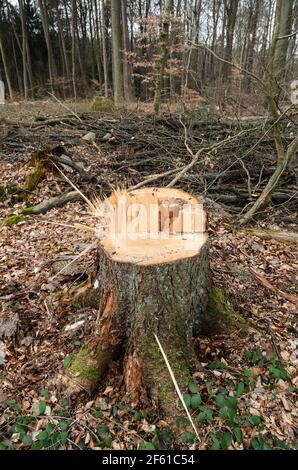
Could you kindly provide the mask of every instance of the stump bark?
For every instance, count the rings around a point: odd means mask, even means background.
[[[199,332],[202,325],[206,320],[205,314],[208,301],[209,289],[208,241],[206,215],[201,201],[182,191],[168,188],[147,188],[128,193],[119,191],[98,207],[98,219],[104,217],[105,226],[113,227],[112,231],[115,236],[104,234],[100,240],[98,252],[98,270],[95,284],[100,301],[97,323],[98,329],[85,351],[85,361],[95,371],[94,378],[96,382],[101,379],[112,359],[119,356],[123,358],[123,372],[126,391],[135,399],[148,395],[156,402],[161,402],[163,409],[171,413],[178,402],[173,385],[157,344],[154,334],[158,337],[166,353],[178,383],[182,387],[187,385],[191,377],[190,371],[193,355],[192,337]],[[77,360],[70,369],[82,379],[84,366],[81,355],[78,368]],[[114,209],[114,224],[107,214],[107,208],[111,204]],[[126,197],[126,207],[123,212],[119,200]],[[90,382],[92,374],[84,380]],[[123,220],[125,224],[125,236],[123,229]]]

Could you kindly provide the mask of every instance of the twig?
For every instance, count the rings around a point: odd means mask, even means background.
[[[171,187],[175,185],[180,178],[195,165],[198,161],[199,156],[204,152],[212,153],[214,151],[223,146],[227,143],[230,143],[242,136],[245,133],[250,132],[256,130],[256,128],[241,131],[233,137],[229,137],[221,141],[211,145],[207,147],[203,147],[198,150],[195,155],[190,148],[187,143],[187,134],[186,127],[180,119],[180,121],[184,128],[185,132],[185,137],[186,147],[189,152],[193,157],[191,162],[183,168],[167,186],[167,187]]]
[[[284,36],[278,37],[277,40],[280,40],[289,38],[294,36],[298,34],[298,30],[294,32]]]
[[[77,113],[76,113],[72,110],[66,105],[59,100],[53,93],[48,92],[48,94],[52,96],[59,104],[73,115],[81,122],[83,122],[81,118],[79,117]]]
[[[89,245],[78,255],[71,261],[64,266],[60,271],[50,278],[50,282],[51,281],[57,277],[59,275],[66,269],[81,257],[87,253],[97,245],[97,241]]]
[[[265,84],[262,79],[261,79],[253,73],[241,67],[236,64],[225,59],[219,56],[213,51],[205,45],[203,44],[197,44],[190,42],[190,44],[198,48],[204,48],[217,59],[221,61],[222,62],[226,63],[237,69],[243,73],[250,76],[260,83],[265,89]]]
[[[290,105],[278,118],[263,134],[258,140],[241,158],[242,160],[252,153],[252,152],[266,136],[282,118],[292,107],[294,105]],[[233,162],[221,173],[217,175],[214,179],[207,187],[204,192],[206,194],[208,191],[221,176],[232,168],[238,161],[238,158],[237,160]]]
[[[88,198],[77,188],[74,184],[64,173],[56,164],[52,159],[52,163],[58,170],[66,180],[85,201],[88,205],[91,210],[94,211],[97,209],[95,207]]]

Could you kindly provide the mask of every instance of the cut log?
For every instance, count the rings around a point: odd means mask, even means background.
[[[185,388],[190,378],[190,369],[193,356],[192,336],[200,331],[201,326],[206,320],[205,315],[209,292],[208,242],[206,214],[200,200],[182,191],[170,188],[147,188],[128,193],[119,191],[97,206],[95,215],[99,218],[99,232],[104,227],[99,244],[98,257],[97,288],[100,301],[97,325],[98,330],[83,352],[87,364],[82,363],[82,353],[69,369],[76,374],[76,380],[83,379],[90,364],[95,376],[96,381],[102,377],[112,358],[123,355],[124,382],[127,393],[137,399],[148,395],[156,402],[161,401],[163,409],[172,415],[177,403],[175,391],[154,336],[158,337],[167,355],[179,385]],[[90,374],[85,382],[79,384],[85,388],[90,386]]]

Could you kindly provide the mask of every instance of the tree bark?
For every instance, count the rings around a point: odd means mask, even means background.
[[[130,52],[130,44],[128,27],[127,14],[127,0],[121,0],[122,27],[123,37],[123,72],[124,92],[125,100],[128,102],[132,100],[132,72],[128,57],[128,53]]]
[[[77,54],[76,56],[77,38],[77,7],[76,0],[71,0],[72,12],[71,23],[72,45],[72,82],[73,88],[74,98],[77,99],[77,64],[76,60]]]
[[[239,0],[224,0],[225,7],[227,20],[226,27],[226,44],[224,58],[226,61],[231,62],[232,60],[233,43],[234,37],[234,33],[237,15]],[[227,63],[223,63],[223,77],[226,82],[230,81],[231,69],[231,65]]]
[[[19,5],[21,18],[22,40],[22,51],[23,73],[23,82],[24,96],[27,101],[28,98],[28,86],[27,65],[27,58],[26,37],[27,39],[26,32],[26,18],[23,0],[19,0]]]
[[[38,0],[41,16],[44,34],[45,39],[47,48],[48,56],[48,60],[49,76],[51,88],[52,94],[53,92],[53,81],[54,77],[56,74],[56,66],[53,53],[49,29],[48,15],[47,8],[43,1],[44,0]]]
[[[6,58],[6,56],[2,39],[1,34],[0,32],[0,54],[2,59],[4,70],[6,80],[8,88],[11,101],[13,101],[13,93],[12,86],[10,78],[10,74]]]
[[[161,101],[161,94],[162,84],[164,76],[164,73],[167,61],[168,53],[169,36],[170,22],[170,15],[173,10],[173,0],[167,0],[162,27],[162,30],[160,40],[160,57],[158,65],[157,75],[156,80],[154,102],[154,110],[157,115],[160,109]]]
[[[113,68],[113,76],[114,96],[115,106],[121,106],[124,100],[123,89],[123,72],[121,52],[122,48],[121,10],[120,0],[111,0],[112,26],[112,34]]]
[[[107,57],[106,36],[105,15],[105,4],[104,0],[101,0],[101,24],[100,22],[101,27],[102,47],[103,62],[104,78],[104,92],[106,99],[108,96],[108,62]]]

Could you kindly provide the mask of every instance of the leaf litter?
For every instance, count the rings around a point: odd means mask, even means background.
[[[238,325],[232,331],[209,337],[198,337],[195,341],[198,362],[193,372],[193,384],[189,402],[193,402],[192,416],[197,419],[201,442],[194,440],[189,425],[182,420],[177,426],[174,439],[167,431],[167,425],[152,406],[145,409],[132,409],[129,398],[124,395],[122,375],[115,362],[94,395],[71,402],[59,395],[59,391],[48,387],[51,378],[64,369],[66,359],[73,356],[95,324],[97,312],[95,308],[79,306],[72,302],[71,289],[89,277],[85,267],[92,264],[93,251],[85,254],[83,267],[76,272],[64,273],[50,281],[53,274],[53,264],[59,260],[76,256],[90,241],[87,234],[47,222],[66,224],[94,224],[83,202],[74,202],[1,230],[0,249],[0,298],[1,302],[0,319],[0,444],[2,448],[118,449],[155,448],[162,442],[165,447],[186,449],[226,448],[230,449],[261,448],[296,448],[298,432],[297,401],[298,371],[298,340],[297,309],[291,299],[297,296],[297,247],[274,240],[261,239],[248,232],[239,232],[231,225],[231,218],[210,211],[211,269],[215,285],[222,289],[234,310],[246,320],[245,327]],[[104,181],[101,197],[118,180],[107,164],[108,154],[87,144],[71,147],[72,154],[89,162],[88,171],[98,174],[100,181]],[[20,158],[1,163],[1,185],[23,184],[29,170],[20,163]],[[31,205],[60,192],[68,185],[49,174],[36,191],[28,196]],[[1,201],[0,212],[2,218],[27,204],[8,197]],[[272,223],[265,220],[262,227],[272,228]],[[293,225],[282,224],[282,228],[293,230]],[[230,431],[236,417],[240,423]]]

